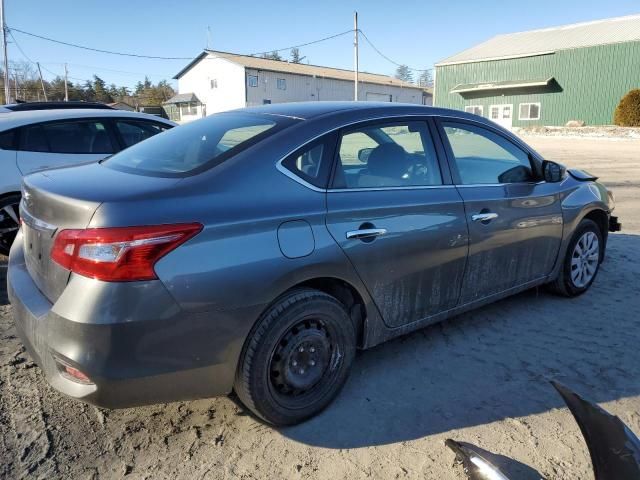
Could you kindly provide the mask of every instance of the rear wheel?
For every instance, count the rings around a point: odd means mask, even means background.
[[[552,290],[562,295],[571,297],[582,294],[591,286],[597,275],[603,254],[604,244],[601,231],[596,223],[588,219],[583,219],[578,226],[568,246],[562,269],[557,279],[549,285]]]
[[[275,425],[289,425],[298,423],[318,413],[332,401],[346,381],[355,353],[355,328],[345,308],[336,298],[319,291],[308,289],[300,289],[286,294],[265,312],[254,328],[244,348],[237,371],[234,388],[241,402],[262,419]]]
[[[19,212],[20,194],[13,194],[0,199],[0,254],[8,256],[11,245],[17,234],[19,227]]]

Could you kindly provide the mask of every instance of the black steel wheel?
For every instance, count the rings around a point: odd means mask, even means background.
[[[332,401],[346,380],[355,354],[355,328],[344,306],[334,297],[319,291],[308,289],[301,289],[286,294],[265,312],[252,331],[246,343],[239,363],[234,388],[242,403],[262,419],[275,425],[289,425],[298,423],[318,413]]]
[[[17,234],[20,225],[19,222],[19,211],[20,195],[14,194],[16,195],[10,195],[0,199],[0,254],[4,255],[8,255],[11,246]]]

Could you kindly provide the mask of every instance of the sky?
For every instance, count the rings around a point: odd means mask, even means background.
[[[453,2],[425,0],[384,1],[380,0],[252,1],[186,0],[108,0],[4,0],[7,26],[55,39],[101,49],[147,55],[194,58],[207,44],[207,28],[211,31],[209,45],[212,49],[246,54],[283,48],[312,41],[352,29],[354,11],[358,11],[360,28],[384,55],[396,62],[418,69],[431,68],[435,62],[499,34],[640,13],[640,0],[551,0],[519,1],[457,0]],[[67,62],[71,81],[80,82],[96,73],[109,84],[132,86],[146,75],[154,82],[172,78],[189,60],[158,60],[131,58],[87,51],[52,43],[13,31],[16,42],[9,36],[9,60],[25,59],[18,45],[31,61],[41,62],[44,77],[50,79],[63,72],[63,64]],[[308,63],[348,69],[353,68],[353,36],[348,34],[322,43],[300,48]],[[378,54],[361,39],[360,52],[360,70],[392,75],[397,67]],[[288,58],[288,51],[280,54]]]

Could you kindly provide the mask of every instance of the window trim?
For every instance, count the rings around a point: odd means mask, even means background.
[[[453,180],[454,185],[458,188],[492,187],[510,185],[533,185],[543,183],[541,168],[542,159],[525,144],[510,138],[491,125],[487,125],[481,122],[449,116],[439,116],[435,117],[440,139],[445,152]],[[462,183],[457,166],[454,155],[443,125],[445,123],[456,123],[487,130],[497,136],[501,138],[527,154],[534,176],[533,180],[526,182],[504,183],[490,183],[468,184]]]
[[[441,121],[449,121],[474,125],[487,129],[501,136],[529,154],[532,161],[535,166],[536,176],[541,179],[541,165],[543,158],[523,142],[516,137],[510,138],[492,126],[482,121],[454,115],[445,115],[418,113],[407,113],[405,114],[392,114],[382,115],[366,120],[361,119],[344,123],[338,126],[328,128],[310,138],[305,145],[323,136],[338,130],[367,122],[376,122],[381,120],[424,119],[430,127],[430,131],[435,144],[444,184],[439,186],[408,187],[410,189],[450,188],[473,187],[482,187],[493,186],[488,184],[470,185],[454,185],[453,172],[450,166],[449,154],[447,150],[448,144],[444,144],[443,137],[444,133],[441,126]],[[288,155],[302,147],[297,147],[275,161],[275,168],[285,176],[313,191],[327,193],[338,192],[342,190],[328,188],[324,189],[314,186],[291,172],[282,166],[282,162]],[[392,189],[407,189],[407,187],[385,187],[385,190]],[[355,192],[355,189],[349,189],[348,192]],[[536,184],[545,182],[539,180]],[[372,188],[366,191],[376,191]]]
[[[258,75],[247,74],[247,86],[253,88],[257,88],[259,84],[259,80]],[[252,79],[255,78],[255,85],[253,85],[251,79]]]
[[[279,90],[287,91],[286,82],[286,78],[277,78],[276,87]],[[283,86],[281,89],[281,81]]]
[[[518,104],[518,120],[525,121],[533,121],[540,120],[541,116],[541,102],[524,102]],[[529,118],[523,118],[521,115],[521,107],[526,104],[529,108],[528,110],[529,114]],[[538,116],[535,118],[531,118],[530,115],[531,105],[536,105],[538,108]]]
[[[467,113],[474,114],[478,116],[484,117],[484,105],[468,105],[464,107],[464,112]],[[471,111],[468,111],[469,108],[478,109],[481,111],[479,112],[481,113],[477,114]]]

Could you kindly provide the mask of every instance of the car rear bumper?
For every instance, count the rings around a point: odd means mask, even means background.
[[[240,312],[210,312],[186,313],[179,307],[160,281],[121,283],[107,283],[72,275],[68,286],[54,305],[38,290],[25,265],[20,233],[10,253],[8,273],[8,289],[17,331],[30,355],[42,369],[48,382],[59,392],[91,404],[108,408],[120,408],[146,404],[210,397],[229,393],[232,389],[236,366],[246,333],[233,328]],[[65,363],[88,376],[92,383],[84,384],[71,379],[62,371]]]

